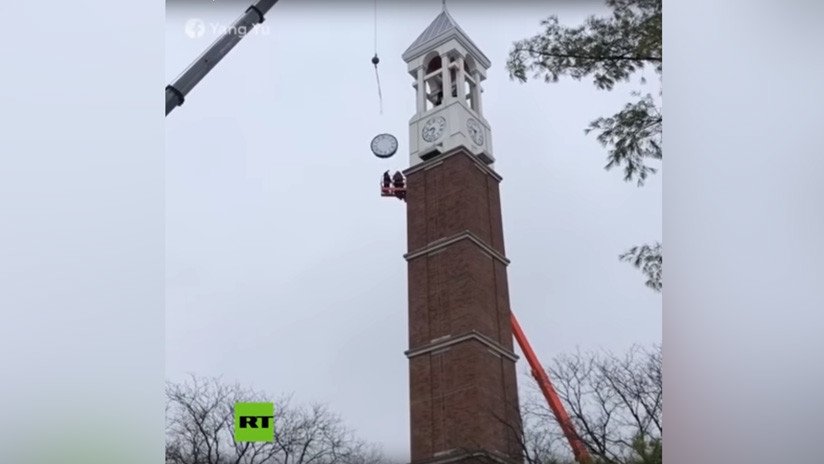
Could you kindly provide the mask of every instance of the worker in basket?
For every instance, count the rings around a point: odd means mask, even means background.
[[[382,188],[387,189],[391,186],[392,180],[390,176],[388,169],[383,175]]]
[[[393,182],[393,187],[396,189],[403,189],[405,186],[405,180],[403,175],[400,171],[396,171],[392,178]]]

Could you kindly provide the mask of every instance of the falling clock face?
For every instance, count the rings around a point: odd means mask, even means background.
[[[425,123],[422,132],[422,137],[424,141],[431,143],[439,139],[442,135],[444,131],[446,123],[445,117],[438,116],[430,119]]]
[[[483,129],[481,125],[476,119],[471,118],[467,120],[467,128],[470,136],[473,142],[477,145],[482,146],[484,143],[484,134]]]
[[[398,142],[396,138],[390,134],[384,134],[380,134],[373,138],[371,145],[371,149],[376,156],[380,158],[388,158],[394,155],[398,148]]]

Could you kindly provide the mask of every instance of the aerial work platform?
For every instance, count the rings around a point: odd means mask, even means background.
[[[382,175],[382,180],[379,185],[380,185],[381,197],[395,197],[404,201],[406,200],[406,179],[400,172],[396,172],[394,176],[390,177],[387,172]]]

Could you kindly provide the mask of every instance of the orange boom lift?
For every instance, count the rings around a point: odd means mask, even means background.
[[[590,464],[592,461],[585,444],[575,430],[574,426],[550,380],[528,341],[514,314],[511,312],[511,324],[514,336],[529,364],[533,374],[549,406],[571,447],[576,460],[581,464]]]

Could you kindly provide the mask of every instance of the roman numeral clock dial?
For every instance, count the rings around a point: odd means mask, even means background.
[[[467,120],[467,129],[473,142],[477,145],[482,146],[484,143],[484,134],[483,129],[481,125],[477,120],[471,118]]]
[[[422,136],[423,140],[430,143],[434,142],[440,138],[444,131],[446,123],[445,117],[438,116],[428,120],[425,124],[422,130]]]
[[[380,158],[388,158],[392,156],[397,152],[398,146],[398,142],[396,138],[390,134],[383,133],[375,136],[370,145],[372,151],[374,155]]]

